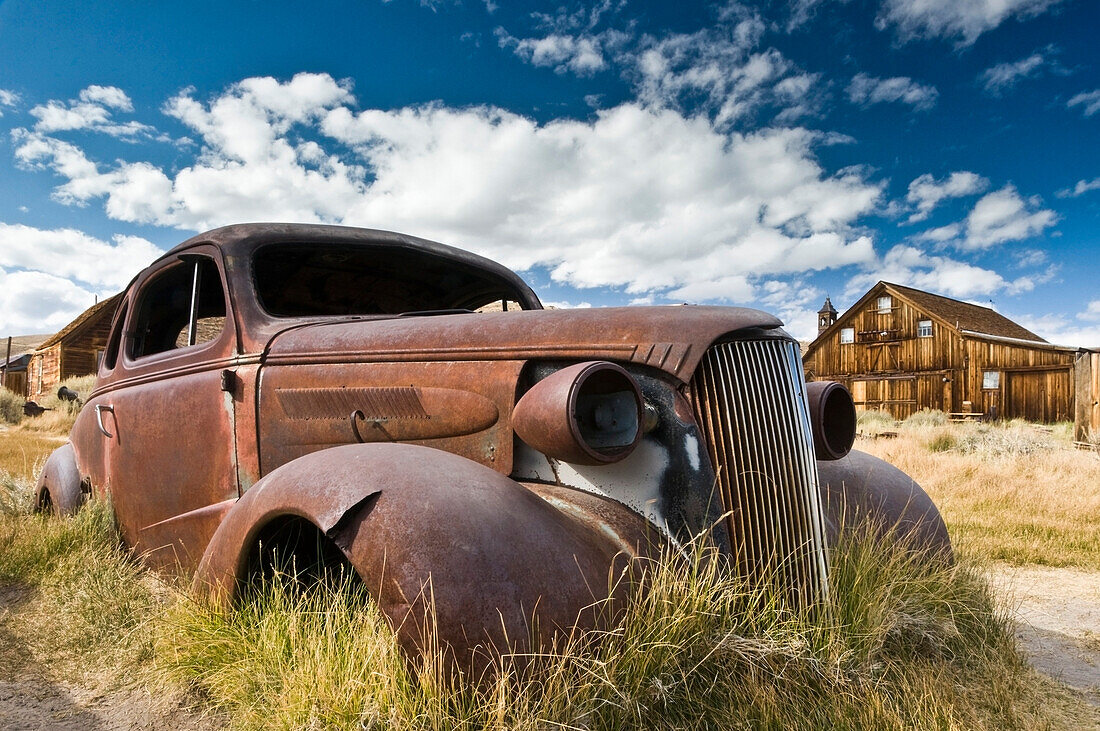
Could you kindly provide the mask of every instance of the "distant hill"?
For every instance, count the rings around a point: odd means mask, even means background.
[[[52,333],[48,334],[12,336],[12,345],[11,356],[14,358],[25,353],[32,351],[52,336]],[[7,337],[0,337],[0,359],[4,358],[6,354],[7,342]]]

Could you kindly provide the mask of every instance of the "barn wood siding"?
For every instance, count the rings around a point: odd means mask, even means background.
[[[817,347],[806,363],[808,374],[814,378],[837,380],[850,388],[858,409],[889,411],[896,418],[905,418],[924,407],[951,412],[961,410],[964,389],[963,366],[965,348],[958,332],[928,312],[897,296],[893,296],[893,306],[889,312],[878,312],[877,296],[871,298],[856,312],[845,317]],[[918,337],[918,323],[922,320],[933,320],[932,337]],[[853,327],[856,343],[840,344],[841,327]]]
[[[969,338],[965,341],[968,367],[966,377],[966,390],[975,410],[995,418],[1022,418],[1033,421],[1045,422],[1064,421],[1072,418],[1072,405],[1074,401],[1074,388],[1073,369],[1075,353],[1067,350],[1033,347]],[[982,389],[984,371],[1000,372],[1000,382],[998,389]]]
[[[1018,418],[1047,422],[1072,419],[1077,388],[1074,375],[1075,352],[1041,343],[1033,347],[963,334],[944,318],[879,285],[866,294],[854,311],[847,312],[812,347],[805,362],[807,378],[835,380],[848,386],[859,409],[882,409],[901,419],[925,407],[950,412],[977,412],[991,417]],[[983,372],[989,370],[1001,373],[998,389],[982,389]],[[933,321],[932,337],[918,338],[918,321]],[[889,312],[878,312],[878,297],[888,294],[894,299]],[[840,344],[842,328],[854,328],[856,343]]]
[[[39,399],[56,391],[60,383],[66,379],[95,373],[98,366],[97,357],[105,348],[109,336],[113,307],[97,313],[96,317],[49,346],[36,351],[28,367],[31,399]]]
[[[835,327],[828,340],[820,344],[808,365],[817,374],[860,374],[938,371],[951,369],[962,360],[961,339],[956,331],[896,296],[890,313],[878,313],[875,297],[850,318],[846,315],[840,327]],[[920,339],[917,334],[917,322],[933,319],[933,337]],[[856,343],[840,344],[840,329],[851,326],[855,331]]]
[[[14,371],[4,375],[5,382],[4,385],[7,389],[20,396],[26,396],[26,389],[27,383],[25,371]]]
[[[1075,370],[1076,405],[1075,424],[1075,439],[1080,442],[1087,442],[1091,436],[1100,436],[1100,351],[1079,353]]]
[[[44,396],[52,392],[60,381],[62,351],[59,344],[36,352],[29,363],[28,372],[29,383],[28,398],[32,400],[39,400]]]

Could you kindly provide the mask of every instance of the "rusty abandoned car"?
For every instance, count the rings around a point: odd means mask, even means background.
[[[828,553],[844,510],[863,510],[949,553],[947,532],[933,503],[909,477],[880,460],[852,451],[856,415],[847,390],[835,383],[804,383],[799,345],[772,315],[745,308],[689,306],[546,310],[521,278],[494,262],[441,244],[389,232],[319,225],[250,224],[229,226],[193,237],[165,254],[135,278],[120,301],[95,386],[66,443],[51,455],[38,482],[39,507],[69,514],[90,495],[110,496],[124,543],[155,568],[194,574],[195,584],[228,601],[290,556],[298,567],[344,561],[353,568],[411,653],[429,640],[417,613],[434,604],[434,636],[461,658],[489,645],[523,647],[593,619],[584,610],[606,595],[615,561],[663,546],[676,548],[702,536],[746,576],[778,576],[793,597],[814,601],[826,588]]]

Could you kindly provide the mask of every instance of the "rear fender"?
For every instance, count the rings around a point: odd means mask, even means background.
[[[835,545],[842,530],[866,519],[870,520],[874,529],[883,537],[889,536],[911,541],[913,546],[952,559],[952,548],[946,526],[938,509],[926,492],[908,475],[887,462],[860,451],[851,451],[846,457],[833,461],[818,461],[822,500],[826,518],[826,532],[830,545]]]
[[[232,601],[247,570],[248,557],[263,526],[287,514],[307,519],[330,537],[350,562],[396,630],[401,645],[413,655],[436,640],[449,646],[463,666],[487,647],[527,649],[575,626],[596,626],[603,614],[592,606],[612,593],[611,584],[627,559],[624,545],[646,541],[645,520],[618,517],[623,530],[607,531],[605,522],[585,520],[579,513],[560,510],[545,499],[488,467],[449,453],[417,445],[380,443],[341,446],[310,454],[275,469],[246,492],[215,533],[195,576],[197,590],[212,590],[224,601]]]
[[[90,490],[84,490],[72,443],[67,443],[51,453],[45,464],[37,482],[35,491],[36,509],[43,511],[50,511],[58,515],[74,515],[86,500]]]

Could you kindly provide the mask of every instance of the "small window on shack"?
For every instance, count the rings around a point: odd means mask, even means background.
[[[849,327],[840,329],[840,344],[852,344],[855,340],[855,333],[854,328]]]
[[[983,371],[982,390],[995,390],[999,389],[1000,383],[1000,372],[996,371]]]
[[[931,319],[927,320],[918,320],[918,337],[925,338],[931,338],[933,335],[933,327]]]
[[[226,315],[225,297],[217,267],[210,258],[199,256],[185,256],[180,262],[164,270],[148,282],[140,294],[130,340],[129,356],[135,358],[206,343],[215,340],[223,329]]]
[[[889,314],[892,310],[893,304],[891,296],[882,296],[877,298],[877,312],[880,314]]]

